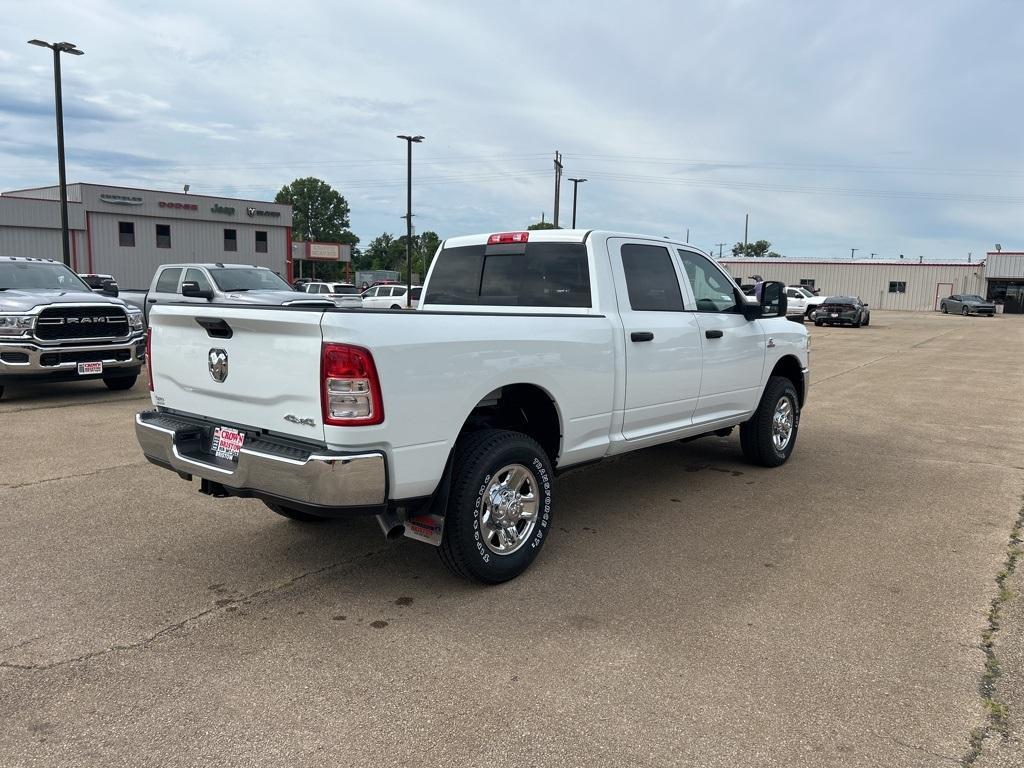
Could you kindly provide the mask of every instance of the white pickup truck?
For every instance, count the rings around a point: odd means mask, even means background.
[[[432,264],[418,312],[290,307],[155,305],[150,312],[150,377],[154,409],[137,414],[136,433],[146,458],[186,479],[199,478],[206,494],[257,497],[282,516],[306,522],[350,514],[375,514],[388,537],[406,535],[436,544],[445,563],[457,574],[491,584],[507,580],[526,570],[552,530],[555,476],[568,468],[665,442],[739,429],[742,452],[753,463],[775,467],[790,458],[809,386],[807,330],[786,320],[786,296],[782,283],[765,282],[760,303],[743,295],[731,277],[712,260],[690,246],[661,238],[581,230],[551,230],[457,237],[443,242]]]

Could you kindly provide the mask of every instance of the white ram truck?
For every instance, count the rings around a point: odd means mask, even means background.
[[[146,459],[187,479],[200,478],[200,490],[210,495],[255,497],[286,518],[306,522],[353,514],[375,514],[387,537],[406,535],[437,545],[442,559],[456,574],[491,584],[511,579],[527,569],[553,529],[555,476],[572,467],[657,444],[740,428],[740,446],[748,460],[767,467],[783,464],[793,450],[808,389],[808,331],[786,320],[785,286],[766,282],[760,303],[743,295],[731,277],[707,256],[688,245],[661,238],[583,230],[550,230],[456,237],[443,242],[432,264],[418,312],[255,306],[157,304],[150,312],[150,376],[154,409],[137,414],[136,433]]]

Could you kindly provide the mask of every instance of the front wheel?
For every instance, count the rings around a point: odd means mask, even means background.
[[[769,379],[757,409],[751,419],[740,426],[741,445],[745,458],[752,463],[767,467],[776,467],[786,462],[793,451],[799,426],[800,411],[799,400],[793,383],[787,378],[774,376]]]
[[[948,310],[946,305],[944,302],[940,304],[940,309],[943,314],[948,314]]]
[[[465,435],[456,445],[453,468],[453,478],[439,555],[447,567],[456,575],[489,584],[501,583],[516,577],[527,569],[539,552],[550,531],[552,504],[552,468],[547,455],[535,440],[524,434],[507,430],[487,429]]]
[[[137,382],[138,374],[130,376],[104,378],[103,381],[107,388],[113,391],[119,391],[131,389]]]
[[[962,308],[962,315],[964,316],[968,316],[969,312],[968,306],[967,308],[966,306]]]
[[[863,325],[866,327],[870,326],[869,325],[870,319],[870,314],[866,315],[863,321]]]

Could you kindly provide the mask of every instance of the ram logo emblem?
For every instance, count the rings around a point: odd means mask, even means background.
[[[228,354],[225,349],[211,348],[208,354],[208,366],[210,374],[214,381],[221,383],[225,381],[228,375],[229,370],[228,363]]]

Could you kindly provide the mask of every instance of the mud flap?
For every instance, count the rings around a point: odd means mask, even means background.
[[[406,519],[403,536],[435,546],[441,546],[444,526],[444,516],[430,513],[425,513]]]

